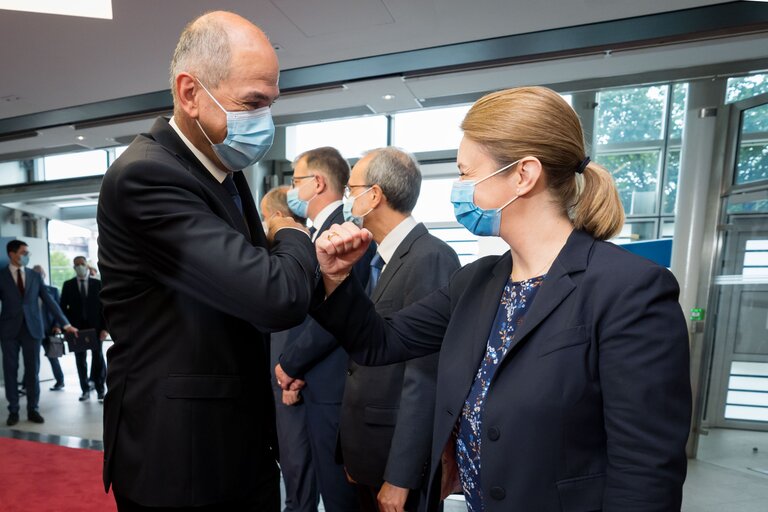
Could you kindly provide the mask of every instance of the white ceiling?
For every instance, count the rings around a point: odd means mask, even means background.
[[[535,2],[519,0],[222,0],[113,0],[113,20],[106,20],[0,10],[0,119],[168,89],[168,64],[179,34],[187,22],[203,12],[215,9],[225,9],[240,13],[260,25],[280,49],[278,53],[282,68],[286,69],[396,52],[676,10],[724,2],[716,0],[667,0],[663,2],[638,2],[634,0],[539,0]]]

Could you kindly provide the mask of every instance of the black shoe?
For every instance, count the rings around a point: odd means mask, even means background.
[[[90,399],[90,391],[86,391],[88,392],[83,392],[79,398],[79,401],[84,402],[82,401],[86,401]]]
[[[16,425],[19,421],[19,414],[17,413],[9,413],[6,423],[7,426],[12,426]]]
[[[99,402],[103,402],[104,398],[104,393],[102,392],[97,392],[97,398]]]
[[[57,383],[52,387],[51,386],[50,391],[58,391],[63,390],[65,386],[64,383]]]
[[[38,423],[40,424],[44,423],[44,418],[40,415],[38,411],[34,410],[30,410],[29,412],[28,410],[28,420],[34,423]]]

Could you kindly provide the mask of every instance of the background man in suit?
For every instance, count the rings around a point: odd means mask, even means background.
[[[273,371],[294,329],[272,333],[270,347],[270,366],[272,374],[272,384],[276,407],[277,436],[280,454],[280,465],[286,493],[283,512],[318,512],[319,494],[316,474],[312,459],[306,408],[301,396],[301,391],[284,390],[278,385]],[[275,217],[292,217],[298,222],[304,224],[306,220],[292,213],[288,207],[287,196],[290,186],[281,186],[272,189],[265,194],[260,204],[261,213],[265,221]]]
[[[344,385],[347,355],[334,338],[309,317],[302,326],[291,331],[285,348],[275,369],[278,381],[284,373],[302,379],[307,383],[303,395],[306,405],[313,464],[315,468],[324,506],[330,512],[340,512],[358,510],[354,488],[347,480],[342,467],[337,461],[336,448],[340,411]],[[313,222],[313,241],[322,235],[332,224],[343,222],[342,203],[343,191],[349,177],[349,164],[334,147],[321,147],[306,152],[298,156],[294,164],[293,188],[287,193],[288,204],[294,214],[307,217]],[[365,283],[369,270],[367,262],[360,261],[353,271],[361,283]]]
[[[56,332],[60,332],[54,312],[48,308],[45,302],[40,301],[44,328],[43,345],[45,349],[47,336]],[[56,383],[49,389],[52,391],[60,391],[65,387],[64,378],[59,359],[55,357],[48,357]],[[45,289],[57,304],[59,301],[60,297],[58,288],[52,286],[44,285]],[[35,265],[32,270],[39,273],[44,283],[46,279],[46,275],[45,271],[41,265]]]
[[[346,470],[356,482],[362,509],[368,512],[381,510],[418,511],[430,452],[438,353],[401,363],[377,367],[360,366],[350,359],[343,400],[340,429],[340,443]],[[450,277],[460,266],[456,253],[444,242],[428,233],[426,227],[410,216],[420,193],[421,177],[417,162],[411,155],[392,146],[368,152],[353,168],[348,186],[351,196],[348,216],[362,218],[364,227],[372,233],[379,250],[373,259],[367,290],[380,315],[389,315],[446,285]]]
[[[166,507],[182,510],[279,511],[280,496],[275,444],[274,410],[266,352],[267,332],[291,327],[305,319],[315,278],[314,248],[305,229],[290,218],[271,219],[268,243],[254,201],[242,169],[257,162],[268,151],[274,135],[270,106],[278,95],[278,61],[269,40],[259,28],[234,13],[212,12],[198,18],[184,29],[170,66],[175,116],[169,121],[159,118],[149,133],[138,136],[107,172],[102,183],[97,215],[103,310],[114,344],[108,353],[107,392],[104,403],[105,489],[112,485],[120,512]]]
[[[101,344],[107,336],[106,324],[104,320],[102,306],[99,296],[101,289],[101,280],[90,277],[86,257],[77,255],[72,262],[77,276],[63,283],[60,305],[63,311],[79,330],[93,329],[97,332],[99,339],[98,350],[92,352],[91,362],[95,388],[99,401],[104,399],[104,362]],[[90,388],[87,363],[87,351],[75,353],[76,364],[82,393],[79,400],[84,401],[90,399]]]
[[[5,424],[12,426],[19,422],[19,395],[17,385],[20,350],[23,355],[25,374],[25,385],[27,396],[27,416],[30,422],[43,423],[44,419],[38,411],[39,393],[39,365],[41,342],[44,335],[41,311],[38,301],[40,299],[55,313],[59,322],[67,332],[77,333],[77,329],[73,327],[64,315],[58,305],[45,289],[40,275],[26,267],[29,261],[29,252],[27,244],[19,240],[11,240],[6,247],[10,263],[7,272],[0,272],[0,301],[2,308],[0,315],[0,345],[2,349],[5,392],[8,401],[9,415]]]

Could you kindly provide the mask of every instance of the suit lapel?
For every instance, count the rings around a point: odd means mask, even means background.
[[[209,189],[223,205],[228,214],[228,222],[251,242],[251,234],[245,221],[231,197],[222,184],[217,181],[208,170],[194,155],[164,118],[158,118],[150,132],[153,138],[159,143],[174,153],[181,163],[200,181]],[[241,200],[245,201],[241,193]],[[247,184],[242,176],[243,183]]]
[[[10,268],[6,266],[3,273],[5,274],[3,278],[7,283],[9,287],[15,289],[15,293],[17,293],[21,297],[20,292],[19,294],[18,287],[12,275]]]
[[[530,333],[554,311],[577,286],[571,278],[571,274],[582,271],[586,269],[589,253],[594,242],[590,236],[583,232],[574,230],[562,250],[553,263],[520,327],[515,331],[513,340],[506,354],[511,354],[515,347],[524,341]]]
[[[343,207],[340,205],[331,213],[322,225],[317,232],[318,237],[324,232],[330,228],[334,223],[338,224],[342,224],[344,222],[342,210]]]
[[[372,302],[376,303],[381,297],[387,287],[403,264],[406,257],[412,246],[416,240],[428,232],[426,228],[423,224],[419,223],[413,228],[398,246],[393,255],[390,262],[386,262],[386,267],[382,273],[371,298]]]
[[[477,284],[470,286],[453,314],[460,314],[463,320],[451,338],[458,341],[456,352],[447,357],[441,357],[441,364],[447,368],[440,373],[449,375],[452,383],[451,404],[453,414],[458,414],[479,367],[487,346],[487,341],[497,313],[503,290],[508,281],[511,270],[511,258],[508,251],[497,261],[489,278],[478,276]]]
[[[247,180],[243,172],[235,172],[233,178],[239,192],[243,206],[243,212],[249,231],[250,236],[249,240],[253,241],[258,245],[266,247],[267,243],[266,236],[261,225],[259,214],[252,194],[249,187]]]

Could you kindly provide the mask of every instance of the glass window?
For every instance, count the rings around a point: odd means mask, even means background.
[[[674,214],[675,212],[679,173],[680,169],[680,161],[681,151],[677,149],[668,151],[667,160],[665,182],[663,192],[662,214]]]
[[[743,111],[741,121],[741,132],[738,150],[735,180],[736,184],[744,184],[768,179],[768,103]]]
[[[107,152],[102,150],[96,150],[92,151],[88,151],[47,156],[42,158],[42,179],[48,181],[104,174],[108,165]]]
[[[687,104],[688,87],[688,83],[678,83],[673,86],[672,100],[668,138],[677,140],[682,139],[682,134],[685,122],[685,116]]]
[[[733,77],[728,79],[726,93],[726,103],[731,103],[745,99],[768,92],[768,74],[756,74],[751,76],[741,77]]]
[[[450,197],[451,187],[456,178],[439,178],[435,179],[423,179],[419,198],[413,212],[414,217],[419,221],[427,223],[444,222],[456,222]]]
[[[641,152],[613,154],[597,154],[597,161],[612,173],[623,205],[627,215],[651,215],[657,213],[658,186],[660,169],[660,150]]]
[[[19,161],[14,161],[10,162],[4,162],[0,163],[0,186],[7,185],[11,185],[23,183],[27,181],[27,173]]]
[[[617,243],[626,242],[635,242],[645,240],[652,240],[657,238],[656,233],[656,225],[654,220],[646,220],[642,221],[633,221],[625,223],[619,235],[612,240]]]
[[[659,140],[663,138],[666,106],[669,87],[665,85],[660,86],[640,87],[602,91],[597,94],[598,109],[596,122],[597,126],[597,140],[598,144],[620,143],[651,140]]]
[[[366,151],[387,145],[387,118],[383,116],[368,116],[359,118],[325,121],[296,125],[286,127],[286,159],[293,160],[304,151],[324,146],[332,146],[339,150],[342,155],[348,159],[360,157]]]
[[[462,134],[459,127],[471,105],[464,105],[455,107],[430,109],[399,113],[393,116],[394,127],[393,132],[393,145],[413,153],[442,150],[458,149]]]

